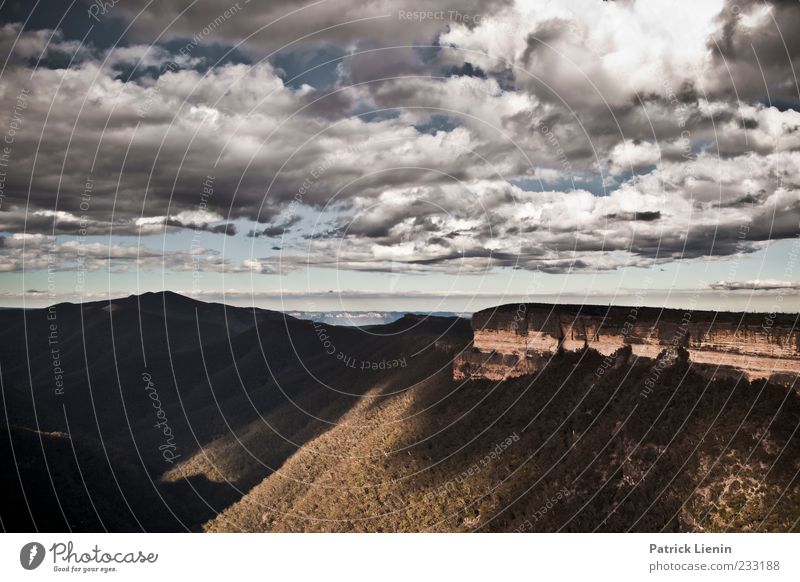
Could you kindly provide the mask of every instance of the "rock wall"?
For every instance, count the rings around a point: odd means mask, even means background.
[[[478,378],[496,380],[532,374],[539,370],[561,351],[578,351],[589,348],[608,356],[629,345],[633,357],[656,359],[663,352],[672,354],[683,348],[697,370],[709,376],[743,374],[749,380],[769,378],[780,383],[792,383],[800,372],[800,333],[797,314],[749,314],[722,312],[666,310],[638,307],[623,307],[517,304],[497,307],[473,314],[473,344],[454,361],[454,379]]]

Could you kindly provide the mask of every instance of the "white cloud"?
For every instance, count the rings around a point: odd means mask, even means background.
[[[658,146],[654,143],[642,141],[626,140],[616,145],[612,150],[610,154],[610,170],[612,174],[620,174],[626,172],[630,172],[648,166],[657,164],[661,156]]]
[[[784,290],[796,292],[800,292],[800,281],[778,280],[773,279],[761,280],[736,281],[718,281],[710,285],[711,289],[730,291],[767,291]]]

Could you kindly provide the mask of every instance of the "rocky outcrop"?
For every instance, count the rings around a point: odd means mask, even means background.
[[[749,380],[768,378],[785,384],[792,383],[800,372],[800,333],[797,315],[668,310],[639,307],[613,307],[535,304],[513,304],[474,313],[472,324],[474,336],[472,345],[454,361],[454,379],[480,378],[494,381],[536,373],[560,352],[592,349],[609,356],[624,348],[637,358],[674,358],[678,351],[686,353],[694,368],[709,376],[743,374]]]

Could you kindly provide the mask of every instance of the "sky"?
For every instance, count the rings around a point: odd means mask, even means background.
[[[800,36],[800,4],[792,2],[701,0],[685,11],[671,1],[495,1],[320,0],[306,3],[212,0],[4,1],[0,15],[0,305],[33,307],[168,289],[208,301],[293,310],[469,311],[520,300],[764,311],[800,311]]]

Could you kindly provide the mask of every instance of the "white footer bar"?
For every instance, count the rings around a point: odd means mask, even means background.
[[[707,580],[800,580],[800,537],[793,534],[351,534],[0,534],[0,574],[3,580],[98,579],[120,581],[175,580],[244,580],[256,575],[265,580],[384,581],[422,582],[430,580],[535,580],[574,579],[628,581]]]

